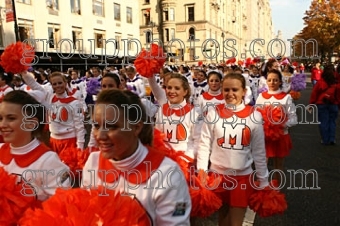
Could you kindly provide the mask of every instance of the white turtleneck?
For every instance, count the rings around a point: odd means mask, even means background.
[[[83,169],[82,182],[82,186],[87,187],[95,187],[101,185],[108,189],[117,191],[116,192],[128,194],[139,201],[150,217],[154,225],[167,225],[171,226],[180,225],[190,225],[191,200],[186,182],[183,174],[178,165],[167,157],[165,157],[158,168],[154,171],[149,173],[150,177],[146,182],[139,184],[133,184],[126,180],[124,176],[120,175],[119,180],[112,183],[105,183],[102,179],[98,177],[98,173],[103,171],[99,167],[100,152],[93,152],[90,155]],[[134,174],[136,166],[144,163],[146,167],[153,162],[143,162],[149,150],[139,142],[138,147],[134,154],[127,158],[119,161],[109,160],[117,170],[123,171],[126,175]],[[183,215],[173,216],[173,214],[178,207],[179,204],[185,204],[185,211]],[[113,174],[112,169],[105,174]]]

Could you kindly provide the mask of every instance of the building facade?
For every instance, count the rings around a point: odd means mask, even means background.
[[[239,59],[244,59],[255,54],[259,54],[266,55],[266,46],[256,42],[254,46],[255,52],[249,50],[253,39],[264,39],[267,44],[272,38],[272,21],[269,0],[199,0],[195,1],[191,0],[140,0],[140,41],[146,48],[152,39],[157,43],[157,39],[162,42],[169,57],[169,62],[185,63],[189,63],[201,61],[206,62],[222,62],[231,57],[235,57]]]
[[[29,43],[35,44],[36,55],[40,58],[39,62],[44,62],[44,58],[49,59],[50,63],[65,64],[73,59],[77,59],[81,64],[89,62],[94,62],[101,65],[121,62],[124,56],[135,56],[138,51],[138,47],[130,40],[139,39],[139,7],[138,0],[121,1],[115,0],[15,0],[15,9],[18,27],[18,37],[20,41],[28,40],[36,40]],[[16,41],[14,26],[14,22],[6,22],[6,4],[5,0],[0,0],[1,18],[1,49]]]

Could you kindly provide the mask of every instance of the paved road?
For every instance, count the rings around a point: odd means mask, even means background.
[[[256,217],[254,226],[335,226],[340,225],[340,115],[337,122],[337,145],[333,146],[324,146],[320,144],[320,137],[318,131],[318,126],[315,124],[299,124],[291,129],[291,134],[293,142],[293,149],[290,155],[286,158],[285,169],[285,173],[287,180],[286,187],[281,191],[286,194],[286,198],[288,203],[288,208],[284,215],[267,218]],[[314,185],[313,184],[313,179],[311,174],[307,176],[306,183],[307,190],[297,189],[303,184],[301,180],[301,174],[295,177],[295,185],[290,177],[290,173],[286,170],[299,170],[297,169],[310,170],[316,170]],[[311,84],[309,83],[306,90],[303,91],[301,97],[295,104],[307,104],[309,99],[312,88]],[[208,219],[206,219],[197,225],[212,226],[217,226],[216,214]],[[307,114],[307,122],[313,122],[312,118],[312,114]],[[301,112],[302,111],[298,111],[299,122],[303,122]],[[288,187],[296,187],[296,190],[288,189]],[[310,189],[314,187],[319,187],[319,189]]]

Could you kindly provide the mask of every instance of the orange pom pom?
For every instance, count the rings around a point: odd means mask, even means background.
[[[31,206],[36,205],[36,201],[34,196],[30,196],[21,194],[21,190],[23,189],[22,185],[17,184],[17,177],[14,175],[10,175],[3,169],[5,168],[0,167],[0,182],[1,180],[0,187],[0,225],[15,225],[22,215],[25,210]]]
[[[290,93],[291,97],[295,100],[297,100],[301,97],[301,93],[297,91],[292,91],[294,90],[290,91]]]
[[[269,186],[261,190],[255,190],[253,194],[250,195],[249,200],[249,207],[256,212],[259,216],[263,217],[267,217],[272,216],[278,214],[283,214],[283,213],[287,208],[287,203],[284,194],[279,192],[278,190],[274,190],[270,187]],[[275,184],[274,181],[273,184]]]
[[[143,76],[148,78],[153,76],[154,74],[159,73],[165,62],[166,58],[164,55],[163,50],[162,48],[155,44],[151,44],[151,51],[147,51],[143,49],[134,62],[137,72]]]
[[[111,190],[103,190],[104,188],[89,191],[79,188],[67,190],[57,189],[56,194],[43,203],[43,208],[34,210],[30,209],[25,212],[24,216],[20,219],[19,224],[23,226],[44,226],[48,221],[48,225],[57,226],[63,225],[68,226],[81,225],[85,226],[100,225],[117,225],[128,226],[132,225],[149,226],[151,221],[147,215],[145,210],[138,201],[128,196],[122,196],[120,193],[116,194]]]
[[[203,170],[199,170],[198,175],[194,175],[191,177],[191,181],[189,185],[189,190],[192,202],[192,206],[191,215],[193,217],[208,217],[219,209],[222,205],[222,201],[219,196],[213,191],[218,188],[221,181],[220,177],[215,178],[212,176],[208,176]]]
[[[262,114],[262,116],[264,121],[263,128],[264,126],[265,138],[272,141],[278,140],[284,133],[284,128],[285,124],[288,119],[284,108],[280,105],[280,106],[271,105],[267,105],[262,108],[257,110]]]
[[[28,69],[31,65],[30,65],[35,56],[35,52],[33,47],[25,43],[19,42],[17,42],[6,47],[0,58],[0,64],[4,69],[6,72],[19,73]]]
[[[77,148],[66,148],[68,149],[63,149],[59,154],[60,159],[67,165],[68,165],[73,174],[77,178],[81,176],[77,170],[82,170],[90,154],[89,149],[81,150]]]

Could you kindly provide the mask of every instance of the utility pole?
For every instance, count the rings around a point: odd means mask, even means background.
[[[20,41],[19,35],[19,31],[17,22],[16,11],[15,4],[15,0],[12,0],[13,15],[14,19],[14,27],[16,42]]]

